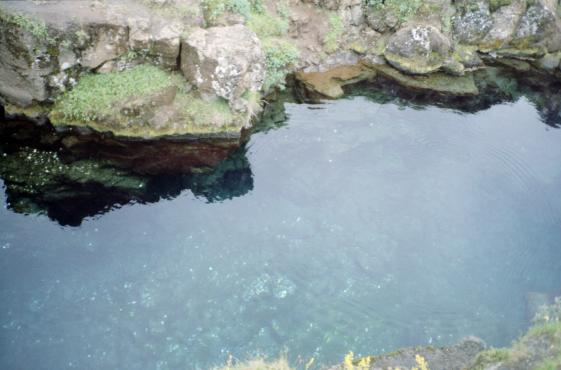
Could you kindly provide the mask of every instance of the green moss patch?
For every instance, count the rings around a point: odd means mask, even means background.
[[[23,14],[19,13],[10,14],[1,8],[0,9],[0,20],[8,23],[15,27],[16,27],[29,33],[39,40],[45,41],[49,43],[54,43],[55,39],[50,35],[48,28],[44,21],[36,19],[31,18]]]
[[[169,73],[148,65],[140,65],[130,70],[106,74],[93,74],[84,76],[72,90],[62,95],[56,102],[49,116],[53,124],[67,126],[85,126],[100,132],[109,131],[119,136],[149,138],[174,135],[217,136],[225,136],[230,137],[239,136],[241,129],[249,122],[250,112],[242,113],[232,113],[227,101],[221,98],[204,99],[197,94],[186,90],[186,83],[181,75]]]
[[[50,116],[54,122],[89,122],[102,119],[110,113],[114,104],[130,98],[147,95],[173,85],[173,80],[171,75],[153,66],[142,65],[126,71],[104,74],[93,74],[84,76],[72,90],[62,95],[56,102]]]
[[[288,29],[288,23],[285,19],[278,17],[272,16],[266,13],[256,13],[251,15],[250,19],[248,21],[247,25],[252,31],[256,33],[259,38],[262,39],[270,37],[278,37],[282,36],[286,34]]]
[[[374,11],[390,11],[394,13],[398,18],[401,23],[405,22],[414,15],[416,14],[419,8],[423,4],[423,0],[366,0],[366,4]]]
[[[477,357],[475,363],[469,370],[482,370],[486,369],[490,365],[500,363],[506,361],[509,357],[509,351],[506,349],[492,349],[481,352]]]
[[[337,14],[332,14],[329,18],[329,30],[325,37],[323,41],[324,47],[325,52],[332,53],[336,51],[339,47],[340,39],[344,31],[344,25],[342,20]]]

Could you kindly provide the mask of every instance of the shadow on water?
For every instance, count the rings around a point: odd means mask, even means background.
[[[62,225],[79,226],[85,218],[100,215],[130,203],[152,203],[176,197],[187,190],[209,202],[218,202],[245,195],[253,189],[253,176],[246,152],[246,142],[235,140],[176,140],[164,139],[155,141],[123,140],[108,135],[92,133],[58,132],[48,123],[38,124],[21,120],[5,119],[0,126],[0,175],[4,182],[8,208],[15,212],[25,214],[43,214]],[[420,110],[430,106],[437,106],[471,114],[485,110],[496,104],[515,101],[524,96],[534,104],[543,123],[555,128],[561,127],[561,84],[536,74],[523,74],[503,68],[490,67],[473,74],[481,94],[474,97],[450,97],[407,89],[382,78],[346,87],[347,97],[361,96],[381,104],[391,103]],[[309,101],[295,88],[291,92],[280,95],[269,101],[259,122],[249,133],[264,133],[284,126],[288,118],[284,108],[284,102]]]

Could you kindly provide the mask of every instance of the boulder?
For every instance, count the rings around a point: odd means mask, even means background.
[[[493,24],[488,1],[480,0],[461,0],[456,3],[458,14],[452,17],[452,21],[454,37],[459,43],[468,44],[476,44],[480,42],[490,30]]]
[[[129,18],[128,22],[129,28],[129,48],[146,55],[150,59],[153,64],[169,69],[176,69],[180,50],[180,37],[184,27],[181,23],[172,21],[165,21],[162,19],[155,19],[151,21],[143,17],[138,17],[134,18]]]
[[[511,43],[514,47],[522,49],[535,48],[543,47],[549,52],[553,52],[561,50],[561,20],[557,13],[557,0],[536,0],[533,5],[529,6],[520,21],[516,32]]]
[[[80,65],[89,68],[96,68],[108,61],[116,58],[123,54],[127,51],[128,37],[128,28],[124,25],[105,23],[96,24],[92,23],[87,26],[84,36],[88,47],[82,52]]]
[[[557,52],[559,53],[551,54],[547,54],[537,61],[536,65],[541,69],[551,72],[555,72],[555,70],[559,67],[561,67],[561,52]]]
[[[517,0],[508,5],[500,7],[492,16],[492,27],[480,43],[480,49],[484,51],[500,48],[509,43],[512,39],[519,23],[526,9],[526,3],[522,0]]]
[[[434,72],[440,69],[449,57],[451,46],[450,40],[445,36],[435,27],[431,25],[412,25],[403,28],[393,35],[388,41],[384,55],[387,60],[392,66],[406,73],[415,74],[424,74]]]
[[[14,26],[9,20],[0,18],[0,103],[11,103],[23,107],[29,106],[33,103],[46,101],[49,97],[49,77],[57,67],[57,60],[50,54],[56,48],[44,37],[34,34],[29,30]]]
[[[188,35],[182,43],[181,60],[181,70],[189,82],[196,87],[203,97],[217,96],[226,99],[229,103],[230,107],[236,111],[244,111],[246,102],[241,97],[247,92],[256,92],[261,89],[265,75],[265,57],[256,34],[243,25],[235,25],[226,27],[215,27],[207,29],[196,29]]]

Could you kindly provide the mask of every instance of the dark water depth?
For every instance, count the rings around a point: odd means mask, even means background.
[[[37,167],[35,177],[48,167],[30,149],[17,154],[3,152],[4,189],[9,193],[0,210],[0,369],[204,369],[224,362],[229,354],[241,359],[256,353],[275,355],[286,349],[291,359],[315,357],[322,364],[339,362],[350,349],[357,354],[371,354],[419,344],[449,345],[468,335],[477,335],[494,346],[506,345],[526,329],[535,306],[561,291],[561,131],[544,124],[534,104],[526,99],[496,105],[473,114],[434,106],[405,106],[396,102],[356,96],[319,105],[288,103],[278,112],[274,129],[263,128],[211,175],[162,177],[159,183],[144,177],[102,173],[115,189],[152,188],[112,200],[110,190],[87,187],[83,176],[73,175],[83,193],[102,202],[95,212],[82,212],[84,207],[60,207],[69,185],[51,192],[34,177],[39,193],[24,201],[14,196],[14,183],[24,192],[29,183],[19,183],[10,175],[15,167]],[[103,171],[83,163],[81,169]]]

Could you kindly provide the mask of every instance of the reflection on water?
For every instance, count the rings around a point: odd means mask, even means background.
[[[0,173],[6,187],[7,204],[10,209],[23,214],[44,213],[62,225],[79,226],[84,218],[101,214],[129,203],[152,203],[164,198],[173,198],[186,188],[210,202],[219,201],[242,195],[251,190],[253,185],[250,167],[245,154],[245,148],[236,141],[175,141],[165,140],[150,142],[118,140],[100,135],[75,135],[71,133],[56,134],[49,126],[38,127],[28,122],[11,121],[2,126],[0,133],[3,140]]]
[[[525,329],[535,303],[558,293],[561,282],[561,165],[561,131],[543,124],[540,105],[526,95],[472,114],[427,104],[414,99],[387,99],[381,94],[356,90],[360,96],[318,105],[288,103],[270,107],[263,122],[245,145],[217,163],[200,163],[187,172],[155,171],[153,164],[140,171],[108,155],[88,156],[68,145],[52,154],[53,142],[26,140],[29,149],[4,142],[0,166],[8,203],[0,212],[0,363],[2,368],[57,369],[67,368],[204,369],[227,360],[229,353],[240,359],[259,352],[274,355],[287,348],[290,358],[315,356],[320,364],[338,362],[346,352],[375,353],[415,344],[450,344],[467,335],[479,335],[492,345],[507,344]],[[81,226],[65,228],[45,217],[12,213],[46,213],[59,223]],[[112,209],[101,217],[86,217]]]

